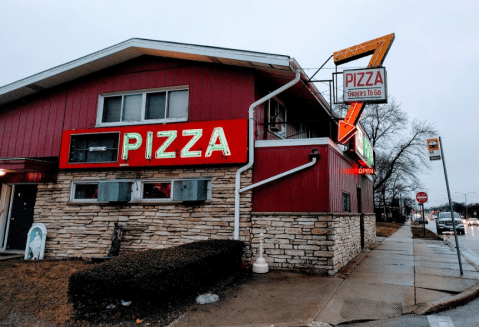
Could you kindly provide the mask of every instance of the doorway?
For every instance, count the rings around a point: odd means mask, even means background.
[[[37,184],[23,184],[7,185],[3,184],[2,189],[1,208],[3,208],[0,221],[0,239],[1,251],[24,251],[26,244],[27,234],[33,223],[34,209],[37,192]]]
[[[361,245],[361,249],[364,248],[365,244],[365,235],[364,220],[364,216],[362,213],[362,199],[361,188],[359,187],[357,187],[357,202],[358,212],[360,215],[360,231]]]

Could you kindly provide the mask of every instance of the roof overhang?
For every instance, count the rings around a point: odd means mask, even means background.
[[[301,78],[308,94],[306,98],[313,99],[320,103],[330,116],[332,114],[328,104],[313,84],[308,82],[309,78],[304,72],[296,61],[288,56],[248,51],[196,45],[171,42],[133,38],[102,50],[20,80],[4,86],[0,88],[0,106],[22,98],[60,85],[138,57],[146,55],[196,61],[250,68],[255,69],[261,74],[279,81],[294,78],[295,70],[299,69],[301,73]]]

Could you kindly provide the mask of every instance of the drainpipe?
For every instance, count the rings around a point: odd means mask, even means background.
[[[288,83],[262,98],[250,105],[249,110],[249,139],[248,143],[249,149],[249,162],[244,166],[239,169],[236,174],[235,187],[235,207],[234,230],[234,240],[239,240],[240,205],[240,183],[241,173],[249,169],[253,166],[254,160],[254,108],[263,103],[296,84],[300,79],[300,73],[299,69],[296,69],[296,75],[294,79]]]

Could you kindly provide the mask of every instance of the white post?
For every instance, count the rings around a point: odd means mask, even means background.
[[[254,273],[267,273],[269,269],[268,266],[268,265],[263,257],[263,241],[264,237],[263,233],[260,233],[260,240],[259,257],[253,265],[253,269],[252,269]]]

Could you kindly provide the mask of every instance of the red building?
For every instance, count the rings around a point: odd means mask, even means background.
[[[363,149],[357,153],[341,150],[336,143],[337,125],[334,113],[296,61],[288,56],[140,39],[132,39],[0,88],[0,252],[24,252],[26,233],[33,222],[44,223],[48,230],[45,252],[47,258],[104,256],[108,250],[114,222],[119,222],[125,229],[122,252],[166,247],[208,238],[237,238],[247,243],[246,259],[251,259],[260,233],[265,234],[265,254],[271,267],[334,274],[365,247],[374,242],[375,234],[371,177],[347,172],[366,162]],[[357,149],[362,149],[362,137],[356,136]]]

